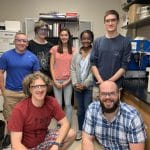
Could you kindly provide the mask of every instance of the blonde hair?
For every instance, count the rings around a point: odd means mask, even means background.
[[[40,28],[44,26],[48,29],[49,29],[49,27],[47,23],[41,20],[37,22],[35,22],[34,31],[36,34]]]
[[[48,89],[49,89],[49,86],[51,86],[51,81],[49,77],[38,71],[39,72],[36,72],[32,74],[30,74],[24,78],[23,83],[23,92],[26,94],[24,95],[31,96],[30,90],[30,86],[34,81],[38,79],[42,79],[45,83]]]
[[[19,35],[21,35],[28,36],[23,32],[20,31],[15,34],[15,38]]]

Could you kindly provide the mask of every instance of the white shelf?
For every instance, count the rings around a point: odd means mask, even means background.
[[[137,28],[150,25],[150,16],[146,17],[135,22],[134,22],[122,27],[122,28],[131,29]]]

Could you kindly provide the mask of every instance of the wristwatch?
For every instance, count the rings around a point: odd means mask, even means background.
[[[59,148],[62,147],[63,144],[58,142],[53,142],[52,145],[57,145]]]

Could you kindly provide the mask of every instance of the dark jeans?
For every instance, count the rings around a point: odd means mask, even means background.
[[[85,113],[89,105],[92,101],[92,90],[89,90],[87,89],[80,92],[78,91],[75,91],[75,96],[77,103],[77,112],[78,122],[79,130],[82,130],[82,126],[84,121]]]

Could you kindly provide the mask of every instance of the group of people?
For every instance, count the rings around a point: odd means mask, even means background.
[[[144,127],[144,123],[139,113],[135,108],[120,101],[120,92],[122,87],[123,75],[127,69],[130,58],[131,47],[130,40],[118,33],[117,28],[119,21],[119,13],[114,10],[110,10],[105,13],[104,19],[104,23],[107,33],[103,36],[94,40],[94,36],[92,31],[88,30],[83,31],[80,35],[81,47],[77,51],[73,46],[71,32],[66,28],[60,29],[58,44],[54,45],[46,40],[48,32],[48,24],[42,21],[35,23],[35,38],[28,42],[27,37],[24,33],[17,33],[14,40],[15,48],[4,53],[0,58],[0,88],[4,98],[4,106],[3,114],[7,124],[8,130],[5,131],[6,135],[3,141],[3,147],[7,147],[11,135],[11,145],[13,150],[28,150],[26,149],[35,150],[59,150],[57,149],[66,150],[72,144],[74,140],[82,140],[82,150],[94,150],[94,136],[104,149],[119,150],[144,150],[146,135]],[[75,99],[77,103],[77,114],[79,131],[77,133],[71,128],[72,110],[71,99],[74,88]],[[52,118],[57,120],[59,127],[52,129],[48,128]],[[99,89],[99,95],[98,99],[92,98],[93,86]],[[64,98],[65,112],[63,111],[62,104]],[[49,95],[52,95],[51,84],[53,87],[54,97]],[[4,78],[4,72],[6,72],[6,81]]]

